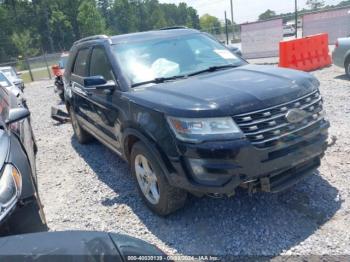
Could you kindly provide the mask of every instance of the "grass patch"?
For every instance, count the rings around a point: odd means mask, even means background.
[[[47,70],[46,68],[44,69],[32,71],[33,77],[35,82],[36,81],[43,79],[49,79],[49,75]],[[22,73],[21,77],[25,83],[29,83],[32,82],[31,79],[29,72],[26,72]]]

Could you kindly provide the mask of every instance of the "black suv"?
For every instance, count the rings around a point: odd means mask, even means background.
[[[200,196],[207,194],[218,196],[233,195],[237,186],[243,186],[252,191],[278,192],[294,184],[306,175],[313,173],[318,166],[327,146],[327,132],[329,125],[322,112],[322,100],[319,90],[319,81],[307,73],[273,67],[250,65],[245,61],[231,53],[226,47],[199,31],[187,29],[172,29],[113,36],[94,36],[77,41],[72,47],[64,76],[66,106],[70,113],[75,134],[80,143],[87,143],[94,137],[125,159],[130,165],[132,174],[136,176],[141,196],[152,210],[161,215],[166,215],[183,206],[188,192]]]

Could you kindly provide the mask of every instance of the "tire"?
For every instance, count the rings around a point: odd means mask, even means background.
[[[64,91],[60,93],[59,96],[62,102],[66,101],[65,100],[64,93]]]
[[[349,57],[345,63],[345,72],[349,79],[350,79],[350,59]]]
[[[45,232],[49,230],[42,207],[39,197],[35,197],[32,202],[22,207],[17,207],[13,214],[9,217],[7,222],[5,225],[6,231],[1,233],[1,235],[14,235],[30,233],[41,232]]]
[[[131,154],[130,162],[132,173],[136,177],[139,192],[143,200],[150,209],[159,216],[165,216],[170,214],[183,207],[186,201],[187,196],[187,192],[181,189],[171,186],[168,182],[165,175],[157,161],[156,158],[147,148],[142,142],[138,142],[133,146]],[[149,184],[150,180],[153,185],[148,187],[144,185]],[[143,173],[152,173],[152,175],[140,175]],[[147,160],[147,165],[143,163]],[[143,167],[144,171],[140,171]],[[155,192],[156,189],[159,195]]]
[[[75,113],[73,109],[69,110],[71,120],[74,133],[77,139],[80,144],[86,144],[92,141],[93,139],[92,135],[90,135],[87,131],[82,128],[77,120]]]

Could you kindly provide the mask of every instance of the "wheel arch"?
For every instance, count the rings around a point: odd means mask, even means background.
[[[146,147],[156,158],[167,178],[173,168],[169,160],[166,156],[166,155],[158,144],[150,137],[138,130],[134,128],[128,128],[124,130],[123,135],[123,150],[125,159],[127,160],[130,165],[130,157],[133,145],[138,142],[143,142]]]

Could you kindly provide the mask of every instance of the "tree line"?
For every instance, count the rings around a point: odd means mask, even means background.
[[[73,42],[79,39],[90,35],[101,34],[113,35],[141,31],[149,30],[178,25],[186,26],[191,28],[200,29],[204,27],[213,27],[218,25],[218,19],[207,15],[200,19],[196,10],[185,3],[173,4],[160,3],[156,0],[61,0],[57,1],[47,0],[0,0],[0,61],[6,61],[21,56],[33,56],[43,52],[52,53],[70,49]]]

